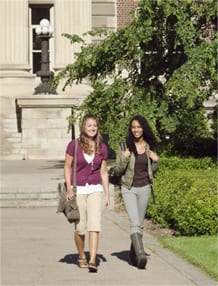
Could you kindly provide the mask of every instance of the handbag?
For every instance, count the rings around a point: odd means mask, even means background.
[[[113,167],[111,168],[110,168],[108,172],[109,182],[110,183],[114,185],[121,185],[121,177],[120,175],[116,175],[115,171],[114,171]]]
[[[59,197],[59,201],[57,209],[57,213],[62,212],[66,217],[69,223],[78,223],[80,219],[80,215],[76,197],[77,192],[76,179],[76,168],[77,154],[78,142],[76,139],[75,144],[74,163],[74,174],[73,187],[74,199],[72,200],[67,200],[66,195],[67,188],[66,187],[66,181],[63,185],[63,183],[59,183],[58,188]]]

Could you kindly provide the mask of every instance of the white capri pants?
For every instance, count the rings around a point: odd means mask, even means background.
[[[103,205],[103,192],[97,191],[98,192],[93,192],[90,194],[85,194],[77,195],[77,201],[80,213],[80,219],[79,223],[75,225],[75,231],[79,234],[81,235],[85,235],[86,231],[93,231],[100,232],[101,230],[101,220]]]

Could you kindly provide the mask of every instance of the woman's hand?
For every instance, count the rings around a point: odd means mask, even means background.
[[[129,157],[131,154],[128,148],[123,151],[122,150],[122,154],[126,157]]]
[[[158,155],[154,152],[150,150],[149,149],[148,154],[150,158],[151,159],[153,160],[151,161],[158,161],[159,159]]]
[[[110,201],[108,196],[106,196],[105,199],[105,207],[108,209],[110,206]]]
[[[71,190],[67,191],[67,192],[66,196],[67,200],[73,200],[74,199],[74,195],[72,190]]]

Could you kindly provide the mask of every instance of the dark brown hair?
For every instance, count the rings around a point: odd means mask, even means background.
[[[140,115],[135,115],[131,120],[129,124],[128,131],[128,135],[126,140],[129,150],[133,152],[136,156],[137,154],[136,148],[134,142],[134,137],[131,130],[132,123],[134,120],[138,121],[143,130],[143,137],[145,141],[146,142],[147,142],[151,150],[155,151],[157,144],[156,139],[147,121],[144,117]]]

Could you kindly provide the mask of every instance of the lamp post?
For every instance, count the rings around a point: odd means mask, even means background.
[[[53,72],[49,70],[49,39],[52,37],[53,29],[50,25],[49,21],[46,19],[42,19],[40,22],[40,26],[36,28],[36,37],[40,38],[41,42],[41,70],[36,73],[41,78],[41,82],[35,89],[34,95],[35,94],[57,94],[55,90],[50,88],[49,84],[52,79],[54,74]]]

